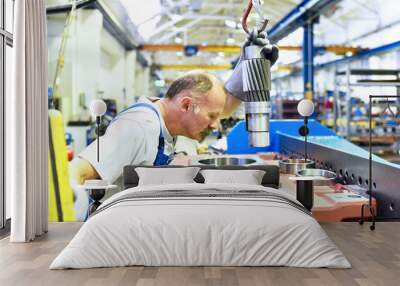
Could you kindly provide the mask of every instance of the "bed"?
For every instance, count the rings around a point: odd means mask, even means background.
[[[260,185],[229,183],[205,183],[201,173],[197,173],[193,183],[138,185],[139,179],[135,166],[127,166],[124,170],[124,181],[125,189],[106,200],[81,228],[72,240],[50,265],[50,269],[112,267],[136,265],[153,266],[273,266],[351,268],[351,265],[309,212],[294,198],[278,190],[279,182],[279,171],[276,166],[226,167],[218,167],[217,169],[243,170],[256,169],[265,171]],[[201,169],[213,169],[217,167],[202,166]]]

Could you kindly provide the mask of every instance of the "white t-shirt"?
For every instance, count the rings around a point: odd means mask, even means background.
[[[119,114],[113,122],[108,127],[105,134],[100,137],[100,162],[97,162],[97,139],[93,142],[85,149],[78,156],[87,160],[94,168],[101,177],[111,183],[115,181],[122,173],[124,165],[152,165],[156,157],[158,150],[160,130],[160,120],[164,138],[164,154],[169,155],[174,152],[174,139],[166,128],[164,121],[158,108],[149,98],[141,97],[137,102],[151,104],[158,112],[160,119],[154,111],[147,107],[137,107],[129,109]]]

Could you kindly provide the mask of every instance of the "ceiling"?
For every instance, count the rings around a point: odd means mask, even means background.
[[[168,44],[191,45],[220,45],[239,46],[246,40],[246,34],[242,28],[240,21],[247,6],[248,1],[238,0],[147,0],[148,6],[138,9],[139,5],[137,1],[121,0],[138,29],[146,44]],[[232,53],[222,51],[213,53],[205,52],[197,53],[195,57],[187,57],[180,51],[169,52],[160,51],[151,53],[153,63],[163,65],[196,65],[214,65],[228,65],[238,56],[238,52]],[[267,29],[270,28],[298,4],[301,0],[266,0],[262,7],[263,14],[269,21]],[[168,79],[178,76],[185,71],[173,70],[162,70],[162,76]],[[250,14],[248,24],[250,28],[256,26],[257,14],[253,8]],[[224,73],[216,70],[217,74]]]
[[[141,36],[143,44],[158,45],[197,45],[204,46],[217,45],[240,46],[246,40],[246,34],[243,30],[240,22],[247,4],[247,0],[145,0],[145,4],[142,0],[100,0],[106,4],[117,3],[125,10],[136,27]],[[398,11],[399,0],[343,0],[323,14],[314,28],[315,45],[354,45],[370,48],[399,40],[400,28],[400,17]],[[195,56],[189,57],[175,47],[172,51],[145,52],[154,65],[175,65],[175,69],[171,70],[162,69],[158,73],[163,79],[173,79],[186,71],[177,69],[176,65],[184,65],[190,69],[207,65],[227,67],[238,57],[238,49],[233,53],[228,51],[210,52],[198,52]],[[272,27],[302,1],[298,0],[264,0],[262,6],[262,13],[269,21],[267,29]],[[281,50],[279,61],[274,68],[295,64],[301,68],[302,50],[292,51]],[[278,45],[293,45],[301,47],[303,36],[303,30],[300,28],[280,41]],[[325,62],[341,56],[329,53],[317,57],[316,62]],[[258,16],[253,9],[250,15],[248,25],[254,28]],[[216,69],[215,73],[224,78],[230,73]],[[64,2],[67,0],[48,0],[48,2]]]

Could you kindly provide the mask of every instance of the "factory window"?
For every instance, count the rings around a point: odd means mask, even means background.
[[[11,91],[11,80],[12,64],[13,30],[14,0],[0,0],[0,61],[1,65],[0,70],[0,236],[9,230],[10,207],[10,194],[6,192],[5,183],[5,156],[6,152],[5,147],[5,130],[6,126],[5,109],[6,101]]]

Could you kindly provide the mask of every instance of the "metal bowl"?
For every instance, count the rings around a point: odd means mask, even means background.
[[[313,168],[315,165],[314,161],[307,159],[308,160],[302,159],[287,159],[283,160],[279,161],[280,172],[286,174],[296,174],[298,171],[309,168]]]
[[[217,157],[215,158],[206,158],[192,161],[191,164],[210,165],[218,166],[237,165],[256,165],[261,163],[261,161],[256,159],[249,158],[231,157]]]
[[[334,172],[322,169],[304,169],[297,172],[296,175],[301,177],[314,176],[318,177],[322,177],[321,179],[317,179],[313,180],[313,185],[316,186],[330,186],[334,184],[337,177],[335,172],[334,174]]]

